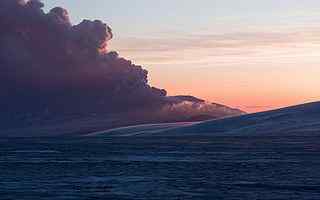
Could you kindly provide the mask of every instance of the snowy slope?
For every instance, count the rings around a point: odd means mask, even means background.
[[[179,135],[183,136],[188,135],[260,135],[287,134],[291,135],[300,134],[308,135],[309,134],[320,134],[320,102],[315,102],[281,109],[236,117],[218,120],[207,121],[205,122],[185,127],[173,129],[159,133],[158,135],[165,136]]]
[[[315,102],[271,111],[245,115],[217,120],[213,120],[191,124],[170,124],[168,127],[168,124],[154,126],[150,125],[146,125],[138,127],[127,127],[123,129],[117,129],[107,132],[101,132],[100,134],[107,136],[107,135],[116,136],[210,136],[221,135],[225,136],[244,135],[297,135],[297,134],[301,135],[320,134],[320,102]]]
[[[120,137],[134,136],[145,135],[146,133],[151,134],[155,134],[159,133],[163,131],[179,128],[192,125],[198,123],[196,122],[179,122],[175,123],[171,123],[153,124],[148,124],[132,126],[123,127],[111,129],[110,130],[94,132],[86,135],[87,136],[115,136]]]

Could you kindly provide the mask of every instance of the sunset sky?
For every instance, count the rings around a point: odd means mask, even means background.
[[[131,59],[137,64],[144,66],[149,72],[149,78],[152,85],[168,89],[169,95],[188,94],[200,97],[207,100],[239,108],[249,112],[261,111],[306,102],[320,100],[320,0],[314,0],[214,0],[164,0],[160,1],[144,0],[119,0],[115,1],[103,0],[44,0],[47,10],[57,5],[67,9],[74,24],[80,22],[84,17],[88,19],[100,19],[112,27],[115,36],[109,48],[118,51],[121,56]]]

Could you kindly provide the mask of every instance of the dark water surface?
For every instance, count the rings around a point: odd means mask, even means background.
[[[75,138],[0,139],[0,199],[184,199],[290,199],[320,199],[320,137],[226,137],[148,138],[127,138]]]

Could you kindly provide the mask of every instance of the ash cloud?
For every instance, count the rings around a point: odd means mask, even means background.
[[[42,9],[44,5],[40,1],[34,0],[27,1],[19,0],[0,0],[0,38],[1,86],[1,98],[6,99],[8,108],[12,109],[13,102],[31,110],[49,110],[56,111],[76,109],[83,110],[93,110],[97,109],[101,111],[112,110],[116,111],[148,105],[152,102],[161,102],[166,95],[166,91],[148,86],[147,71],[141,67],[121,57],[115,52],[108,52],[108,42],[113,36],[111,28],[99,20],[92,21],[84,19],[79,25],[72,25],[69,19],[69,13],[64,9],[59,7],[51,9],[49,13],[45,13]]]
[[[108,51],[108,41],[113,38],[112,30],[108,25],[98,20],[84,20],[75,26],[71,24],[67,10],[59,7],[53,8],[47,14],[43,10],[44,4],[38,0],[0,0],[0,78],[1,82],[0,89],[0,109],[9,115],[15,115],[19,113],[39,114],[39,113],[64,114],[109,113],[121,113],[140,110],[151,115],[160,115],[164,119],[175,110],[184,108],[190,110],[180,115],[189,114],[192,110],[197,110],[196,114],[201,113],[199,107],[181,103],[185,101],[193,102],[189,99],[168,97],[165,90],[153,87],[148,84],[148,72],[140,66],[134,64],[130,61],[120,57],[117,52]],[[197,105],[202,103],[196,101]]]

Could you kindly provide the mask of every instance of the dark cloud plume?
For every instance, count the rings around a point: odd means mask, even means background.
[[[31,111],[51,110],[56,111],[82,111],[96,111],[126,109],[145,105],[147,103],[161,101],[167,92],[149,86],[147,82],[147,71],[125,59],[120,57],[114,52],[108,52],[107,43],[113,36],[111,28],[99,20],[91,21],[86,19],[79,24],[72,26],[70,22],[68,12],[60,7],[54,8],[48,13],[44,13],[41,2],[33,0],[27,2],[14,0],[0,0],[1,30],[0,48],[1,73],[1,96],[7,100],[9,110],[22,106]],[[12,106],[13,100],[18,106]]]
[[[33,115],[48,113],[55,115],[95,113],[120,113],[140,110],[144,112],[155,113],[172,112],[173,106],[178,103],[180,110],[186,98],[168,98],[165,90],[152,87],[148,84],[148,72],[138,65],[134,64],[130,61],[120,57],[116,52],[108,51],[108,42],[113,36],[111,28],[100,20],[84,20],[75,26],[71,24],[67,10],[59,7],[54,8],[47,13],[42,10],[44,4],[38,0],[0,0],[0,7],[0,96],[1,100],[0,107],[2,113],[6,113],[6,119],[21,113],[27,113]],[[188,109],[199,109],[188,104]]]

